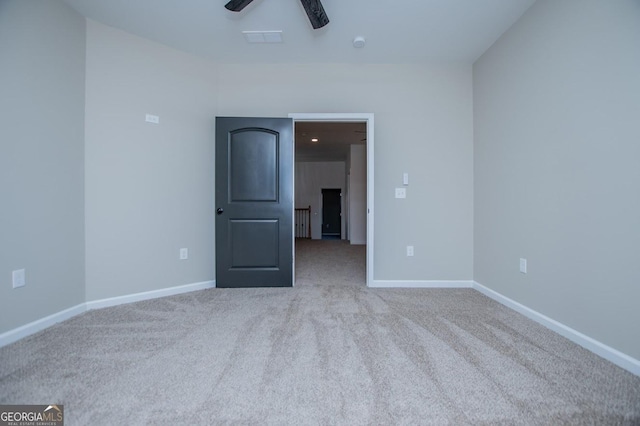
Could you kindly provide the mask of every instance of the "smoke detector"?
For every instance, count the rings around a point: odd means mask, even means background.
[[[360,36],[358,36],[354,38],[353,42],[353,46],[356,48],[362,48],[364,47],[366,42],[364,37]]]

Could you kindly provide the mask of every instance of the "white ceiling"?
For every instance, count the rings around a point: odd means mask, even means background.
[[[295,153],[296,161],[346,161],[348,157],[348,152],[352,144],[366,144],[366,122],[296,122],[295,129]],[[316,142],[312,142],[313,137],[319,140]]]
[[[393,63],[458,62],[471,64],[532,5],[535,0],[416,0],[402,1],[380,0],[321,0],[330,22],[327,26],[318,30],[313,30],[299,0],[255,0],[239,14],[224,9],[227,0],[64,0],[70,5],[89,18],[163,44],[223,63],[267,62],[272,63]],[[283,30],[283,44],[248,44],[242,34],[243,30]],[[363,49],[355,49],[352,44],[353,37],[363,35],[367,42]]]
[[[535,0],[412,0],[404,1],[378,0],[321,0],[331,23],[322,29],[313,30],[299,0],[255,0],[240,13],[229,12],[224,6],[228,0],[63,0],[86,17],[183,51],[210,58],[218,63],[426,63],[459,62],[471,64],[533,4]],[[301,161],[345,161],[350,144],[364,143],[366,125],[362,123],[298,123],[296,127],[296,160]],[[283,30],[283,44],[248,44],[241,31],[264,31]],[[354,48],[352,42],[355,36],[365,36],[366,46],[361,49]],[[310,143],[312,135],[320,139],[319,143]]]

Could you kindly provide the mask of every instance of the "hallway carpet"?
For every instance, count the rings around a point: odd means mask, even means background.
[[[364,248],[339,241],[297,241],[297,284],[295,288],[212,289],[88,312],[0,349],[0,404],[64,404],[67,425],[217,424],[270,425],[394,425],[487,425],[640,424],[640,379],[471,289],[370,289],[365,286]]]

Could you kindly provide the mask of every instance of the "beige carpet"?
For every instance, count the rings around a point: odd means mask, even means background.
[[[300,241],[297,245],[297,286],[292,289],[214,289],[88,312],[0,350],[0,403],[65,404],[66,425],[209,424],[349,424],[430,424],[479,425],[640,424],[640,379],[470,289],[367,289],[364,284],[364,247],[353,247],[339,241]]]

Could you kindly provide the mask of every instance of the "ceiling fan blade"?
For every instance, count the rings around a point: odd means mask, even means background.
[[[225,8],[231,11],[238,12],[245,8],[248,4],[249,4],[254,0],[230,0],[225,6]]]
[[[300,0],[305,10],[314,29],[318,29],[323,27],[329,23],[329,19],[325,12],[320,0]]]

